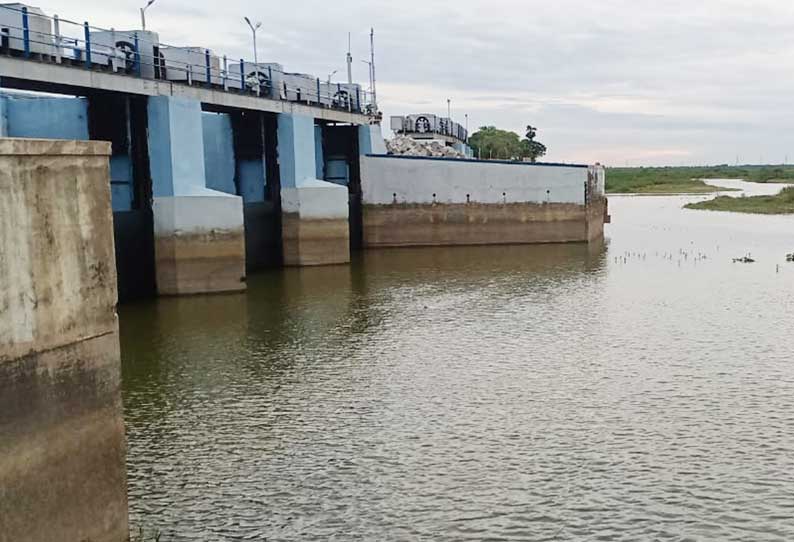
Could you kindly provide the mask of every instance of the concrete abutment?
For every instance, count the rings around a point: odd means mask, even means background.
[[[120,388],[120,359],[116,307],[116,286],[109,176],[110,145],[98,142],[0,139],[0,542],[58,540],[125,541],[128,531],[125,461],[125,441]]]

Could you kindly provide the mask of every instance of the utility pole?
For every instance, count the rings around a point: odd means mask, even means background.
[[[375,65],[374,38],[374,28],[371,28],[370,38],[371,54],[370,69],[371,67],[371,77],[372,97],[373,113],[377,113],[378,110],[377,103]]]
[[[352,86],[353,81],[352,76],[352,60],[353,62],[351,51],[351,34],[349,31],[348,36],[348,48],[346,57],[347,69],[347,76],[348,84]]]
[[[465,117],[465,127],[466,139],[466,143],[468,143],[468,115],[466,112]]]

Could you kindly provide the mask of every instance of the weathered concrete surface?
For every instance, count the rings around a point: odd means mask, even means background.
[[[125,463],[125,443],[121,404],[115,269],[109,179],[109,144],[94,142],[1,139],[0,144],[0,542],[59,540],[123,541],[128,534]]]
[[[181,295],[243,291],[246,287],[245,278],[245,237],[242,198],[234,196],[179,196],[158,198],[154,200],[155,258],[157,288],[160,295]]]
[[[530,203],[490,204],[471,203],[467,204],[419,204],[363,205],[363,239],[365,247],[432,246],[437,245],[470,245],[581,242],[588,239],[585,207],[581,205],[556,203],[544,204]]]
[[[310,266],[348,263],[350,259],[350,252],[348,191],[346,187],[318,180],[305,180],[304,185],[296,188],[281,188],[282,214],[282,240],[284,264],[288,266]]]
[[[366,156],[361,159],[361,177],[363,196],[363,243],[365,247],[512,244],[586,242],[602,237],[605,201],[603,195],[604,175],[602,166],[523,163],[385,156]]]
[[[349,225],[347,219],[303,219],[296,213],[283,213],[282,219],[283,255],[285,266],[308,266],[350,263],[349,238]]]
[[[604,224],[609,220],[608,211],[608,200],[605,198],[599,198],[594,201],[589,203],[587,207],[587,241],[592,242],[603,238],[604,234]]]

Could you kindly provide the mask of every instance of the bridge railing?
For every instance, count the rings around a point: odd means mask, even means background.
[[[160,43],[158,34],[150,31],[122,31],[97,27],[45,14],[37,8],[14,5],[0,5],[0,52],[33,60],[58,63],[86,69],[97,70],[146,79],[167,81],[171,83],[203,86],[214,89],[341,110],[368,114],[372,112],[370,93],[357,84],[331,83],[310,75],[285,72],[278,63],[254,63],[249,61],[216,54],[209,49],[200,47],[180,47]]]

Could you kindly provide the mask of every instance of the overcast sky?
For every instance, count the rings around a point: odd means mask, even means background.
[[[343,80],[348,31],[353,34],[354,79],[367,85],[367,66],[358,60],[367,58],[369,26],[375,26],[379,102],[388,122],[388,115],[421,112],[445,114],[447,97],[452,99],[453,117],[463,124],[464,112],[469,114],[469,128],[490,124],[521,133],[528,122],[540,128],[538,138],[550,148],[546,160],[605,163],[612,165],[731,163],[779,163],[794,156],[794,3],[789,0],[606,0],[592,1],[570,0],[460,0],[453,2],[425,0],[295,0],[284,2],[233,0],[158,0],[147,12],[147,27],[160,33],[160,41],[173,45],[202,45],[233,57],[252,56],[251,36],[241,17],[246,15],[265,24],[259,40],[259,60],[281,62],[287,71],[314,73],[323,78],[336,69]],[[139,27],[138,8],[145,0],[41,0],[36,3],[48,13],[105,27]]]

